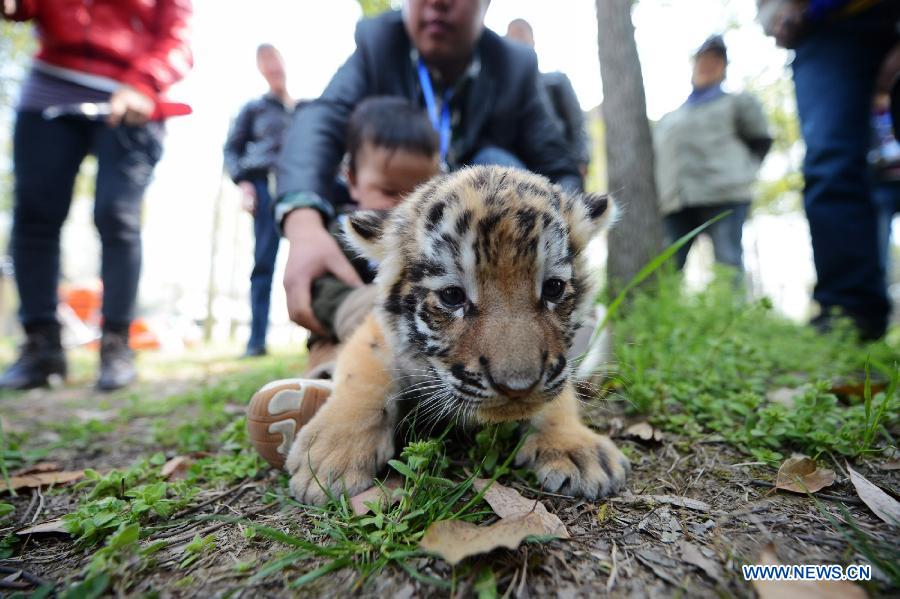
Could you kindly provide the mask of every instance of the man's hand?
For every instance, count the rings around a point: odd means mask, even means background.
[[[349,285],[362,286],[363,282],[343,253],[335,240],[324,228],[321,217],[314,208],[301,208],[292,211],[285,218],[283,225],[284,232],[290,243],[290,248],[285,269],[284,280],[289,315],[291,320],[315,333],[324,334],[312,311],[311,293],[312,281],[328,271]]]
[[[127,125],[136,126],[145,124],[153,114],[155,106],[154,100],[126,84],[114,91],[110,99],[111,113],[108,120],[109,125],[114,127],[123,122]]]
[[[3,0],[3,12],[4,16],[10,17],[16,12],[17,8],[17,4],[15,0]]]
[[[766,34],[774,37],[777,45],[783,48],[792,49],[796,47],[806,30],[805,14],[808,4],[806,0],[773,0],[765,4],[772,6],[760,7],[760,19]]]
[[[242,193],[241,200],[241,208],[252,215],[255,215],[257,204],[256,188],[255,188],[254,184],[248,181],[241,181],[238,185]]]

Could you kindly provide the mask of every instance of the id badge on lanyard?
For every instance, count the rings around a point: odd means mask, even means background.
[[[444,173],[448,171],[447,156],[449,148],[451,135],[451,117],[450,102],[452,98],[452,90],[445,91],[442,97],[441,107],[439,112],[430,75],[423,61],[419,59],[417,65],[418,74],[428,114],[433,126],[438,133],[441,169]]]

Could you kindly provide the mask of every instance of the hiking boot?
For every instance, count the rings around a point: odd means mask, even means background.
[[[259,389],[251,399],[247,411],[247,425],[251,443],[260,455],[274,468],[282,468],[295,438],[300,429],[309,422],[331,394],[334,385],[329,381],[306,379],[284,379],[271,382]]]
[[[124,387],[132,383],[136,379],[137,374],[134,362],[134,353],[129,347],[127,334],[105,331],[101,338],[100,361],[100,372],[97,382],[97,389],[103,391],[113,391]]]
[[[23,390],[49,386],[56,379],[65,380],[67,369],[65,358],[61,344],[59,327],[51,327],[27,332],[26,340],[21,347],[19,357],[0,377],[0,388],[5,389]]]

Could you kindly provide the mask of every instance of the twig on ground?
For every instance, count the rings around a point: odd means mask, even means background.
[[[612,563],[611,571],[606,584],[606,588],[607,594],[611,592],[615,585],[618,570],[617,553],[617,546],[614,540],[612,543],[611,559]]]
[[[38,497],[38,506],[33,515],[31,519],[30,524],[34,524],[44,509],[44,497],[41,492],[40,487],[35,488],[35,493]]]
[[[200,531],[191,530],[167,539],[167,543],[171,546],[184,541],[189,541],[198,535],[202,538],[232,523],[228,521],[221,521]],[[244,514],[243,518],[250,518],[276,506],[276,504],[267,504]]]
[[[821,499],[846,503],[853,505],[865,505],[862,501],[856,498],[848,497],[843,497],[835,495],[817,492],[814,496],[819,499]],[[774,488],[774,484],[769,482],[755,479],[750,479],[750,484],[761,487]]]
[[[23,515],[18,522],[18,527],[22,527],[27,523],[31,513],[31,511],[38,500],[38,496],[36,492],[32,492],[30,502]]]
[[[48,582],[24,569],[4,566],[0,566],[0,574],[17,574],[29,583],[23,587],[17,587],[20,588],[26,588],[29,586],[34,586],[41,587],[49,584]],[[18,588],[16,587],[8,586],[7,588]],[[2,584],[3,580],[0,580],[0,584]]]
[[[200,503],[189,507],[174,515],[172,519],[177,520],[193,513],[231,493],[245,485],[244,481],[241,482],[225,490],[211,498]]]

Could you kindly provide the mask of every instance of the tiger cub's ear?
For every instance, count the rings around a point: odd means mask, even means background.
[[[373,261],[381,261],[387,253],[384,243],[387,222],[391,211],[378,211],[368,210],[353,212],[348,218],[344,220],[343,227],[344,236],[348,243],[363,256]]]
[[[582,246],[586,245],[588,241],[601,231],[609,227],[615,222],[618,212],[616,204],[610,194],[587,193],[569,194],[564,203],[564,214],[571,232]]]

